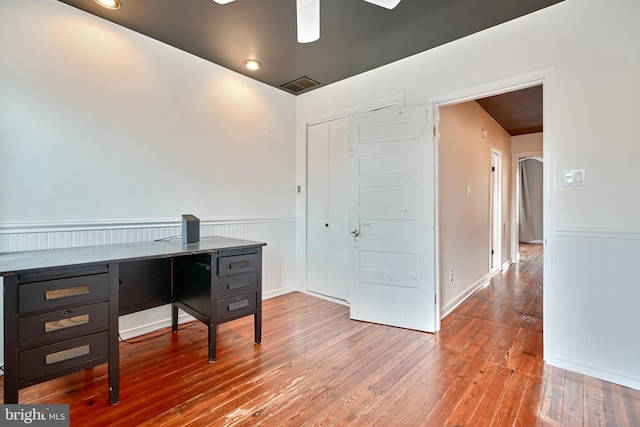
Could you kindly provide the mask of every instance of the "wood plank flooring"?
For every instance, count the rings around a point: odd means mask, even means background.
[[[117,406],[108,406],[106,365],[20,390],[20,403],[70,403],[72,426],[417,426],[640,426],[640,392],[545,365],[542,360],[542,247],[524,244],[521,261],[480,289],[445,319],[437,335],[349,320],[348,307],[296,292],[264,301],[263,344],[254,345],[251,316],[219,326],[217,362],[207,363],[206,327],[194,322],[183,326],[176,335],[164,330],[121,343],[121,400]]]

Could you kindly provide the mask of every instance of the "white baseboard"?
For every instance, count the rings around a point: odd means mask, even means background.
[[[163,328],[171,327],[171,320],[170,305],[166,305],[122,316],[119,317],[120,327],[119,331],[121,339],[125,340],[154,332]],[[298,290],[294,287],[289,287],[266,293],[263,296],[263,300],[286,294]],[[179,309],[178,323],[181,324],[190,322],[197,319]]]
[[[154,321],[146,323],[138,324],[135,322],[136,318],[140,318],[142,316],[135,316],[139,313],[134,313],[124,316],[120,318],[129,317],[136,326],[124,329],[121,328],[119,332],[121,340],[126,340],[153,332],[171,326],[171,319],[170,315]],[[179,311],[178,323],[181,324],[190,322],[196,320],[195,318],[185,312]],[[158,311],[162,309],[170,310],[169,305],[153,309],[145,310],[146,315],[152,314],[153,310]]]
[[[442,307],[440,311],[441,319],[445,317],[461,304],[472,294],[477,290],[481,288],[489,283],[491,278],[490,274],[487,274],[475,282],[466,289],[461,293],[447,305]]]

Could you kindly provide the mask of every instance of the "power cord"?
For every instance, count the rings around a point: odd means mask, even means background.
[[[174,236],[170,236],[162,238],[157,239],[153,240],[156,242],[165,241],[175,240],[173,239],[181,238],[181,235],[172,235]]]

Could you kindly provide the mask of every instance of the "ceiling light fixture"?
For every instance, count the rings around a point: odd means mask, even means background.
[[[297,39],[299,43],[308,43],[318,40],[320,36],[320,0],[296,0],[297,24]],[[369,3],[374,4],[389,9],[393,9],[399,4],[401,0],[363,0]],[[212,0],[219,4],[226,4],[235,0]]]
[[[119,9],[121,6],[119,0],[94,0],[96,3],[103,7],[110,9]]]
[[[243,61],[243,63],[246,68],[253,71],[260,69],[262,66],[263,65],[259,62],[255,60],[247,60]]]
[[[399,4],[400,0],[364,0],[366,1],[373,4],[389,9],[393,9],[394,8]]]
[[[309,43],[318,40],[320,36],[320,0],[296,0],[297,22],[297,41],[300,43]]]

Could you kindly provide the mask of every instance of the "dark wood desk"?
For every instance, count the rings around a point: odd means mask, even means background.
[[[118,317],[122,311],[119,288],[128,282],[121,277],[121,273],[135,271],[141,276],[149,275],[161,282],[158,286],[171,288],[158,293],[170,295],[166,301],[160,298],[153,302],[123,301],[127,313],[157,305],[172,303],[172,331],[177,331],[179,307],[208,326],[209,362],[215,359],[217,325],[243,316],[254,315],[255,343],[261,342],[262,303],[261,279],[262,273],[262,247],[264,243],[221,237],[209,237],[196,243],[184,244],[176,240],[9,253],[0,254],[0,275],[4,276],[4,403],[18,403],[19,389],[104,363],[108,363],[110,404],[119,402],[119,376]]]

